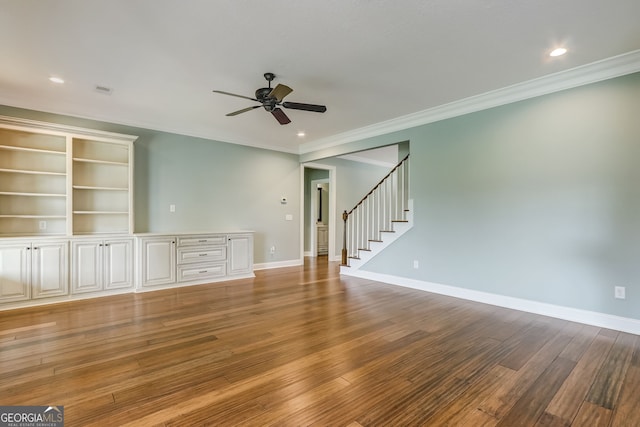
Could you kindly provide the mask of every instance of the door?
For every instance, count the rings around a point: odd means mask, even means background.
[[[230,235],[228,240],[229,246],[229,275],[251,273],[253,270],[253,254],[252,252],[253,244],[252,240],[253,236],[249,234],[239,234],[237,235]]]
[[[124,239],[120,240],[113,240],[105,241],[103,248],[104,256],[104,285],[105,289],[116,289],[125,288],[133,286],[132,261],[132,249],[133,243],[131,239]]]
[[[27,300],[30,298],[30,280],[31,260],[30,256],[31,252],[30,243],[17,243],[9,245],[0,245],[0,302],[7,302]]]
[[[32,298],[41,298],[68,294],[68,242],[48,242],[33,242],[31,251],[32,261]]]
[[[87,292],[98,291],[103,289],[102,276],[102,241],[74,241],[72,244],[72,264],[73,268],[72,277],[72,294]]]
[[[145,238],[142,242],[142,286],[152,286],[175,283],[176,279],[176,252],[175,243],[176,239],[173,237],[160,237],[158,238]]]

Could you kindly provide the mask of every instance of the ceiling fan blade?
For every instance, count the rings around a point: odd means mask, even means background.
[[[284,125],[290,123],[291,121],[284,112],[284,111],[279,108],[275,108],[275,109],[271,111],[272,114],[281,125]]]
[[[293,91],[290,87],[287,86],[282,84],[278,84],[269,94],[270,95],[267,96],[277,98],[278,102],[282,101],[282,99]]]
[[[327,107],[323,105],[318,105],[301,103],[291,102],[286,102],[282,103],[282,107],[293,109],[308,111],[317,112],[323,113],[327,111]]]
[[[249,107],[236,111],[226,114],[226,116],[234,116],[242,113],[247,112],[254,109],[262,107],[260,106],[262,105],[258,105],[250,107]]]
[[[259,102],[257,99],[245,96],[217,90],[213,90],[214,93],[217,93],[232,96],[246,99]]]

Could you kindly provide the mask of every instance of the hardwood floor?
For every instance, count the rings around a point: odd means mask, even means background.
[[[339,277],[337,264],[327,265],[326,260],[297,267],[258,271],[253,279],[72,302],[36,308],[0,312],[0,405],[64,405],[66,426],[164,425],[169,426],[219,425],[342,426],[640,426],[640,340],[637,336],[355,278]]]

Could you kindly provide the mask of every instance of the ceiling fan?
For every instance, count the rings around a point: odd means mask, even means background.
[[[234,116],[261,107],[272,114],[278,122],[282,125],[292,122],[280,107],[291,109],[324,113],[327,109],[325,105],[320,105],[292,102],[283,102],[284,98],[293,91],[290,87],[279,83],[275,88],[271,88],[271,82],[277,77],[272,73],[265,73],[264,77],[270,85],[266,88],[261,88],[256,90],[254,98],[218,90],[213,90],[213,92],[247,99],[258,102],[262,104],[249,107],[226,114],[226,116]]]

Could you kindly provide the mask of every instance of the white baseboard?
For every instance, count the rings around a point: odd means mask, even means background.
[[[296,259],[292,260],[289,260],[273,262],[254,264],[254,271],[257,270],[270,269],[274,268],[289,267],[303,265],[304,261],[301,259]]]
[[[640,320],[607,314],[528,300],[451,286],[395,276],[370,272],[359,270],[351,271],[347,268],[342,268],[340,274],[367,279],[458,298],[502,307],[542,315],[594,326],[640,335]]]

